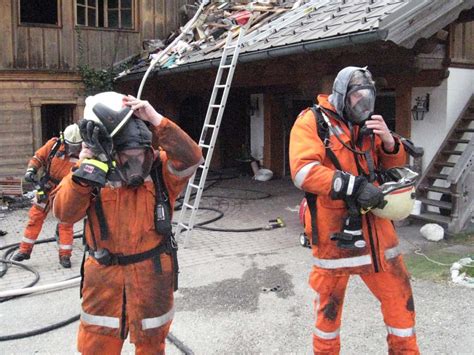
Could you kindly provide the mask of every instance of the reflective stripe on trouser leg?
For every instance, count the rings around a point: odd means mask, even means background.
[[[95,315],[90,314],[83,311],[81,311],[81,321],[90,325],[94,325],[97,326],[118,329],[120,326],[120,318],[107,316]]]
[[[313,271],[310,277],[310,284],[316,292],[316,296],[314,304],[315,308],[316,323],[313,332],[313,350],[315,354],[323,353],[326,354],[338,354],[340,350],[340,340],[339,333],[341,322],[342,309],[346,287],[349,277],[347,276],[336,277],[318,273]]]
[[[142,329],[144,330],[157,328],[162,326],[166,324],[172,320],[174,315],[175,310],[173,306],[167,313],[166,313],[160,316],[151,318],[147,318],[142,320]]]
[[[25,237],[23,237],[20,244],[19,252],[25,254],[31,254],[35,241],[35,240]]]
[[[59,223],[58,225],[59,239],[59,254],[60,256],[65,255],[71,255],[72,251],[73,237],[73,224],[65,223]]]
[[[361,275],[361,277],[371,291],[381,303],[381,307],[388,334],[387,338],[389,353],[403,353],[418,354],[419,350],[417,344],[415,330],[415,314],[413,297],[408,274],[401,259],[398,259],[401,261],[393,263],[390,271],[373,274]]]

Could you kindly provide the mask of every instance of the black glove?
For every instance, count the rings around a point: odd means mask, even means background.
[[[334,177],[332,184],[331,199],[343,199],[348,203],[348,207],[352,207],[350,210],[354,208],[354,203],[356,203],[358,207],[365,209],[375,208],[380,207],[381,209],[385,205],[384,196],[381,190],[373,184],[368,182],[364,176],[355,176],[341,171],[337,171]]]
[[[357,202],[360,207],[366,210],[373,208],[383,208],[387,202],[384,199],[384,195],[381,189],[371,183],[368,183],[358,191],[356,199]]]
[[[107,174],[109,170],[108,164],[94,159],[84,159],[79,167],[73,172],[72,177],[73,181],[80,184],[85,185],[96,187],[104,187],[106,183],[107,179]]]
[[[37,173],[36,169],[32,168],[28,168],[26,172],[24,177],[25,181],[32,183],[34,183],[38,180],[37,179],[36,173]]]
[[[112,139],[108,133],[105,127],[100,123],[90,120],[86,120],[84,119],[78,122],[81,136],[83,141],[86,145],[100,161],[107,162],[111,161],[111,158],[113,147]]]

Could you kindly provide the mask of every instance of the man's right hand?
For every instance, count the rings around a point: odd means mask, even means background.
[[[112,139],[105,128],[102,124],[94,121],[84,119],[78,123],[82,139],[85,145],[93,154],[97,159],[103,162],[107,162],[109,160],[112,153],[113,146]]]
[[[26,172],[24,177],[25,181],[32,183],[34,183],[37,181],[36,170],[33,168],[28,168]]]

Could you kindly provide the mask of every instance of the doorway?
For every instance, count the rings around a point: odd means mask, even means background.
[[[41,126],[42,144],[44,144],[53,137],[59,137],[60,132],[63,132],[65,128],[69,125],[73,123],[73,116],[75,105],[57,104],[47,104],[41,106]]]

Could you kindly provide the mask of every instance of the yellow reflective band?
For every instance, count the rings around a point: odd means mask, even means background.
[[[82,163],[92,165],[107,173],[109,168],[107,164],[103,162],[93,159],[85,159]]]

